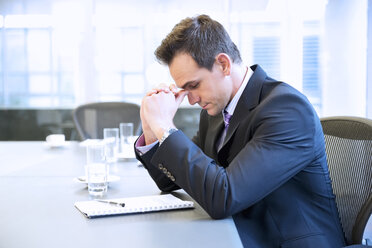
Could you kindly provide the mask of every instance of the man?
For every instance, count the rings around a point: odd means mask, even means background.
[[[287,84],[271,79],[257,64],[249,68],[242,64],[240,53],[221,24],[213,20],[209,16],[203,15],[194,18],[187,18],[181,21],[162,42],[155,52],[158,59],[169,66],[170,73],[180,91],[176,91],[174,85],[169,88],[160,87],[149,92],[143,99],[141,107],[141,115],[143,134],[136,143],[137,158],[142,162],[160,189],[167,192],[181,188],[197,201],[212,218],[222,218],[232,215],[244,247],[340,247],[345,244],[335,203],[326,162],[324,139],[319,119],[307,98]],[[202,108],[198,133],[191,142],[173,123],[173,118],[180,103],[187,94],[190,104],[199,104]]]

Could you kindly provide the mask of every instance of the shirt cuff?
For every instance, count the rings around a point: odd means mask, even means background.
[[[148,145],[145,145],[145,139],[143,133],[138,139],[135,145],[135,147],[137,151],[141,156],[143,155],[154,147],[159,141],[156,141]]]

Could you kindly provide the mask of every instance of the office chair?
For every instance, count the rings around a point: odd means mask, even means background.
[[[325,118],[320,118],[324,133],[328,165],[332,182],[333,191],[336,197],[336,202],[347,245],[362,244],[363,235],[366,225],[371,214],[372,204],[372,120],[355,117],[329,117]],[[366,239],[364,244],[372,245],[370,240]]]
[[[134,135],[138,135],[141,133],[140,114],[140,108],[137,104],[122,102],[95,102],[97,103],[92,103],[81,105],[74,109],[72,114],[75,126],[82,140],[89,139],[103,139],[103,128],[119,128],[119,124],[123,122],[132,122],[134,129]]]

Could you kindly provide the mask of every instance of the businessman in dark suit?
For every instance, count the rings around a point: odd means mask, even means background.
[[[239,51],[221,24],[204,15],[193,18],[187,18],[178,23],[155,52],[158,59],[169,66],[171,75],[180,91],[176,91],[174,86],[154,88],[143,99],[141,107],[141,118],[144,133],[136,143],[137,158],[142,162],[160,189],[166,192],[182,188],[201,205],[212,218],[222,218],[232,215],[244,247],[342,247],[345,243],[332,191],[326,160],[323,132],[317,115],[305,96],[287,84],[272,79],[257,65],[248,68],[242,64]],[[173,118],[181,101],[187,96],[190,104],[199,104],[202,108],[198,133],[191,142],[173,123]]]

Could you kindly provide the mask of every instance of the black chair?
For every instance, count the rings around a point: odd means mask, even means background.
[[[94,103],[91,103],[78,106],[77,108],[73,110],[73,117],[74,123],[79,134],[82,140],[89,139],[103,139],[103,128],[119,128],[119,124],[125,122],[132,122],[134,129],[134,135],[138,135],[141,133],[140,106],[136,104],[124,102],[98,102]]]
[[[333,191],[336,197],[336,202],[347,245],[363,244],[372,245],[371,241],[367,239],[363,241],[363,235],[367,222],[371,215],[372,203],[372,120],[355,117],[329,117],[320,119],[324,132],[328,165],[332,182]]]

